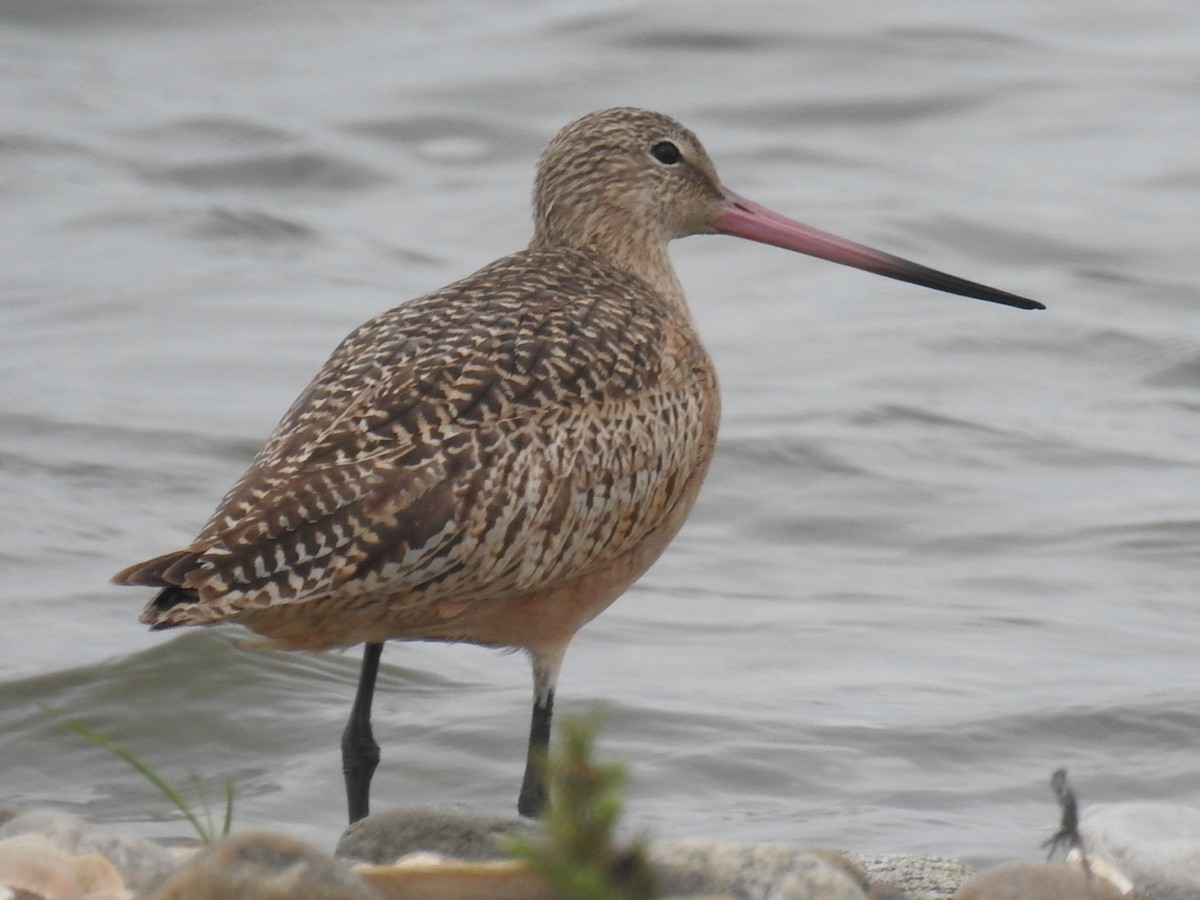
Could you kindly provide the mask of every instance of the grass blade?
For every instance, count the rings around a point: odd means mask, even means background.
[[[121,758],[152,784],[169,800],[174,804],[192,826],[205,844],[211,844],[215,839],[210,816],[207,828],[194,813],[191,805],[180,793],[177,788],[160,775],[155,769],[135,754],[106,736],[77,720],[69,718],[54,708],[43,706],[43,711],[63,725],[86,740],[106,749]],[[223,833],[228,833],[232,817],[233,788],[231,782],[226,782],[226,815]]]

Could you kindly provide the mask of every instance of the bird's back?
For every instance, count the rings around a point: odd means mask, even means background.
[[[680,298],[666,297],[643,281],[578,250],[527,250],[498,261],[463,280],[378,316],[350,334],[281,421],[268,442],[189,548],[130,567],[116,576],[118,582],[163,587],[141,618],[157,627],[236,619],[290,646],[331,646],[398,636],[482,641],[470,632],[470,611],[514,596],[551,595],[557,585],[585,578],[651,542],[660,553],[690,507],[713,450],[719,404],[714,373]],[[290,615],[309,624],[296,630],[279,625]]]

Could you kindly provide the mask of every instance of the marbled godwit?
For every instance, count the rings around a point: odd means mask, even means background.
[[[669,240],[693,234],[725,232],[948,292],[1032,310],[1042,304],[933,270],[803,226],[725,190],[695,135],[664,115],[632,109],[614,109],[586,115],[562,129],[540,157],[534,194],[535,230],[529,247],[444,288],[382,314],[350,333],[297,401],[191,545],[122,570],[113,581],[161,588],[140,617],[155,629],[229,621],[240,623],[282,648],[315,650],[366,643],[359,685],[342,746],[351,822],[367,814],[369,782],[380,756],[370,728],[370,707],[382,644],[387,639],[457,641],[527,650],[533,663],[534,700],[526,770],[517,808],[535,816],[546,799],[535,761],[548,741],[557,674],[566,648],[576,631],[627,589],[661,554],[691,510],[713,453],[719,413],[718,382],[667,254]]]

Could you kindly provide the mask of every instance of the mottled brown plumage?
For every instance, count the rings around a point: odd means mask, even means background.
[[[716,418],[715,384],[711,365],[682,308],[646,305],[644,284],[577,251],[532,250],[499,261],[462,281],[377,317],[351,334],[281,422],[275,433],[190,547],[120,576],[125,583],[171,584],[187,590],[158,598],[142,615],[156,627],[236,619],[288,648],[318,649],[402,637],[526,644],[474,632],[473,622],[507,599],[552,589],[635,551],[695,494],[693,474],[711,457]]]
[[[530,250],[506,257],[439,291],[377,316],[348,337],[292,407],[240,481],[187,549],[122,571],[116,581],[184,589],[169,590],[150,604],[141,619],[157,628],[235,619],[288,648],[320,649],[404,636],[522,646],[566,639],[638,576],[643,565],[622,565],[628,572],[563,624],[567,633],[520,637],[533,623],[501,626],[490,608],[515,600],[536,607],[536,595],[551,593],[617,561],[643,562],[646,541],[664,546],[692,501],[712,453],[718,410],[714,369],[696,333],[663,248],[660,225],[648,209],[614,220],[604,193],[614,184],[637,184],[629,147],[672,138],[692,150],[708,178],[705,201],[720,201],[711,167],[690,134],[661,116],[619,110],[589,121],[594,136],[586,154],[568,129],[546,150],[537,184],[537,230]]]
[[[530,758],[548,735],[555,680],[565,648],[575,632],[630,586],[659,556],[690,512],[713,453],[720,407],[716,377],[666,252],[669,239],[716,230],[801,250],[896,277],[1013,305],[1036,304],[841,241],[778,217],[724,189],[693,134],[664,115],[618,108],[585,116],[564,128],[541,155],[535,189],[535,232],[529,248],[367,322],[345,338],[189,547],[125,568],[113,581],[162,588],[140,617],[155,628],[229,621],[243,624],[280,647],[313,650],[393,639],[445,640],[527,649],[533,659],[536,687]],[[369,651],[346,742],[371,745],[368,708],[375,674]],[[520,809],[536,813],[544,800],[532,765],[528,765]],[[366,811],[365,784],[359,804],[351,798],[351,818]]]

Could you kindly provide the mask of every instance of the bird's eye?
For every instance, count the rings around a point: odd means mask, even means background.
[[[675,144],[669,141],[662,141],[655,144],[651,149],[651,153],[656,160],[661,163],[667,165],[673,165],[679,162],[682,157],[681,152]]]

